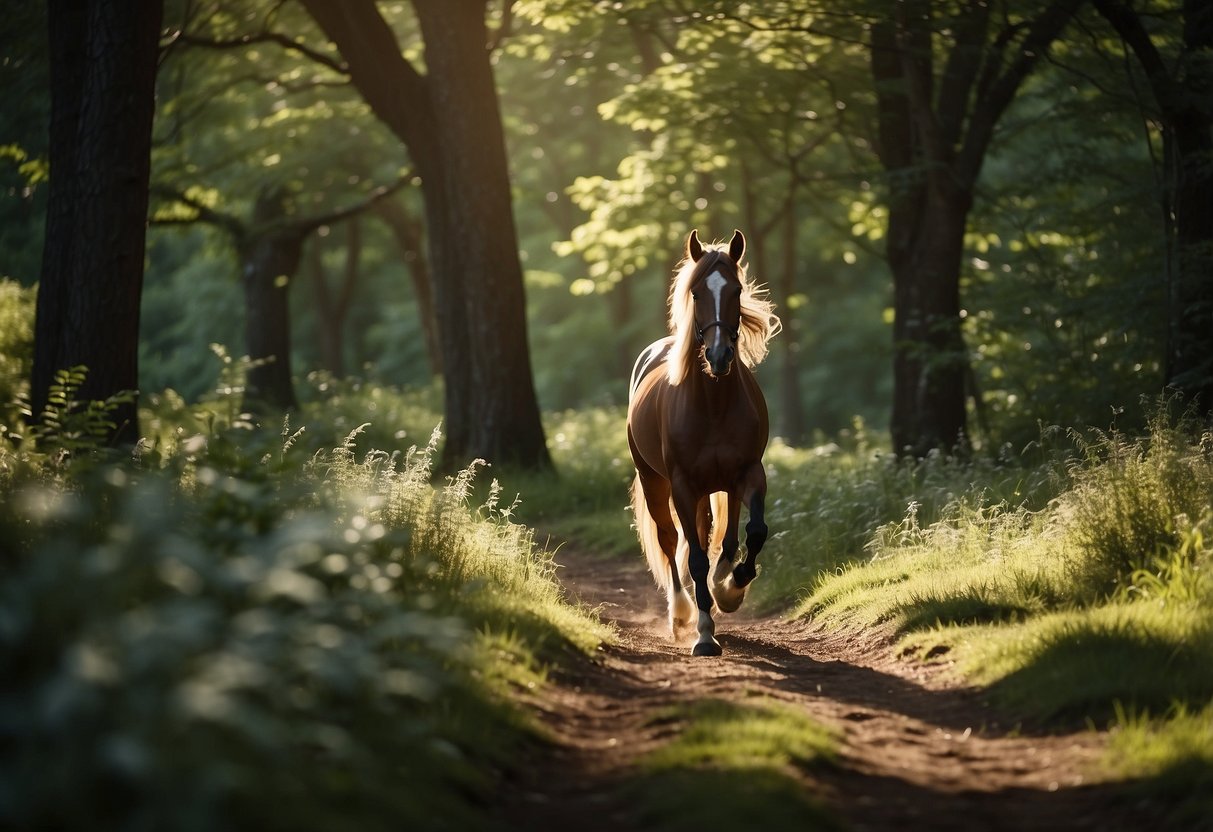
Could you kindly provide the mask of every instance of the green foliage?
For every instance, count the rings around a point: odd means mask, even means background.
[[[88,369],[82,365],[57,371],[48,390],[47,400],[41,413],[35,419],[30,411],[27,396],[21,395],[13,404],[20,414],[12,425],[7,426],[0,440],[0,488],[21,472],[37,477],[59,478],[71,468],[82,470],[96,464],[115,459],[120,452],[110,445],[116,424],[113,414],[121,406],[135,401],[135,391],[122,391],[104,400],[80,400],[76,397],[87,376]]]
[[[1192,709],[1179,705],[1167,711],[1164,716],[1152,718],[1144,712],[1119,711],[1116,729],[1112,736],[1112,771],[1126,778],[1143,778],[1132,786],[1138,794],[1155,799],[1159,805],[1168,807],[1167,813],[1177,826],[1197,827],[1213,816],[1213,704],[1200,709]]]
[[[33,357],[33,336],[36,290],[24,288],[8,278],[0,277],[0,423],[11,428],[18,417],[17,401],[27,395]]]
[[[1153,410],[1149,435],[1135,439],[1113,432],[1072,433],[1074,454],[1055,449],[1044,457],[1038,469],[1018,469],[1021,484],[1011,492],[1016,468],[969,468],[974,480],[941,508],[911,503],[903,518],[874,527],[861,551],[852,538],[851,560],[834,572],[821,570],[811,554],[795,559],[804,573],[815,577],[813,589],[796,610],[839,627],[882,630],[897,639],[903,651],[926,661],[943,657],[967,680],[986,686],[994,700],[1017,717],[1119,724],[1127,739],[1117,743],[1116,772],[1142,780],[1142,792],[1177,799],[1176,811],[1209,815],[1198,785],[1208,782],[1213,768],[1206,754],[1193,753],[1188,732],[1208,733],[1204,720],[1213,695],[1213,552],[1208,531],[1213,518],[1213,463],[1208,432],[1169,413],[1164,405]],[[833,508],[820,497],[809,508],[808,528]],[[789,569],[764,568],[754,588]],[[1125,714],[1166,714],[1159,720],[1126,720]],[[814,551],[820,544],[798,540],[798,551]],[[938,478],[951,466],[943,465],[927,475]]]
[[[768,520],[772,532],[759,560],[762,579],[753,585],[753,601],[763,609],[782,608],[811,591],[821,577],[862,559],[877,559],[888,542],[914,539],[922,529],[963,511],[981,513],[1003,504],[1042,506],[1053,494],[1053,472],[1048,468],[1029,470],[1010,460],[979,459],[969,462],[933,455],[921,460],[899,460],[890,454],[874,452],[867,429],[860,423],[843,438],[855,449],[848,452],[833,442],[807,451],[776,444],[768,452]]]
[[[836,754],[837,739],[820,725],[806,718],[802,712],[774,701],[753,700],[737,703],[707,699],[656,717],[662,725],[673,724],[679,729],[676,738],[648,754],[641,762],[643,773],[631,786],[643,818],[655,828],[674,830],[702,829],[705,825],[757,824],[770,828],[841,829],[803,780],[799,772],[828,764]]]
[[[549,554],[535,549],[529,530],[512,523],[512,508],[492,498],[477,511],[468,507],[473,468],[433,489],[429,471],[437,440],[401,454],[357,451],[358,428],[333,448],[310,454],[287,424],[280,435],[211,419],[209,431],[163,445],[159,465],[73,467],[67,489],[31,475],[0,484],[0,548],[5,566],[0,584],[0,672],[6,680],[0,715],[7,741],[0,762],[0,824],[19,828],[93,828],[454,829],[491,827],[480,807],[518,747],[535,731],[507,702],[508,688],[542,681],[542,665],[565,651],[589,651],[606,633],[582,612],[561,603]]]
[[[1167,587],[1176,583],[1197,561],[1205,547],[1204,538],[1213,522],[1213,434],[1205,433],[1192,443],[1192,425],[1174,425],[1164,410],[1153,416],[1148,439],[1131,439],[1119,433],[1099,434],[1094,442],[1085,445],[1088,459],[1075,473],[1075,487],[1064,496],[1058,509],[1078,550],[1076,576],[1080,585],[1096,593],[1108,594],[1116,590],[1149,592],[1145,587],[1152,579]]]

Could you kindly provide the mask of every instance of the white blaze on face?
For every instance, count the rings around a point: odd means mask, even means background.
[[[719,321],[721,313],[722,291],[727,282],[723,275],[718,271],[714,271],[707,279],[706,284],[713,297],[715,309],[715,314],[714,321]],[[721,326],[712,327],[716,336],[712,346],[718,346],[720,338],[722,337]]]

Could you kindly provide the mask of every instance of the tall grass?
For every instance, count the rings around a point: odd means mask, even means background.
[[[843,628],[881,628],[899,641],[903,650],[924,659],[946,659],[964,679],[987,687],[993,700],[1019,719],[1113,726],[1116,739],[1111,767],[1118,775],[1144,779],[1138,789],[1157,799],[1180,794],[1177,811],[1213,820],[1210,803],[1195,786],[1213,781],[1213,758],[1192,748],[1192,737],[1208,737],[1208,713],[1213,694],[1213,435],[1161,408],[1155,411],[1147,436],[1129,437],[1111,431],[1075,435],[1075,456],[1056,456],[1046,467],[1056,496],[1035,508],[1021,502],[989,500],[1001,487],[956,499],[928,523],[913,505],[900,520],[879,526],[868,538],[863,555],[832,573],[819,574],[811,592],[795,610]]]
[[[919,461],[896,460],[860,428],[846,438],[846,448],[832,443],[806,449],[774,443],[767,452],[769,541],[760,558],[760,578],[752,585],[750,607],[815,617],[833,627],[883,632],[918,659],[946,661],[963,680],[988,687],[990,697],[1012,720],[1114,727],[1117,758],[1109,770],[1142,779],[1141,791],[1160,799],[1176,792],[1184,797],[1179,811],[1209,814],[1192,784],[1208,784],[1213,765],[1190,738],[1207,736],[1213,679],[1213,440],[1208,430],[1173,414],[1164,403],[1155,407],[1145,436],[1050,428],[1023,455],[963,461],[935,455]],[[590,505],[611,548],[635,557],[634,533],[619,519],[631,467],[622,444],[623,414],[564,417],[580,471],[567,488],[544,500],[552,525]]]
[[[166,420],[161,438],[144,444],[137,462],[111,463],[80,450],[61,477],[40,477],[36,450],[0,443],[0,466],[14,473],[0,484],[0,672],[0,825],[10,828],[303,829],[492,828],[489,806],[501,774],[517,764],[518,748],[542,733],[512,702],[511,689],[542,684],[545,666],[567,652],[583,653],[608,635],[587,613],[561,603],[550,559],[500,500],[471,504],[473,468],[436,485],[430,482],[436,440],[400,453],[360,449],[356,426],[331,448],[311,449],[318,431],[258,432],[236,415],[225,427],[202,418],[181,435]]]

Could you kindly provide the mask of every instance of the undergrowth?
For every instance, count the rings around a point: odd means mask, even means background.
[[[290,426],[263,432],[237,410],[208,410],[161,398],[143,418],[153,431],[131,456],[81,444],[64,449],[23,437],[0,447],[0,647],[0,826],[11,828],[291,829],[295,830],[492,828],[489,800],[525,745],[543,733],[514,703],[511,690],[539,686],[550,663],[592,649],[609,635],[588,613],[561,602],[550,553],[538,547],[498,488],[474,503],[475,465],[435,486],[430,469],[439,435],[402,453],[361,449],[364,427],[354,424],[337,443],[317,448],[319,431]]]

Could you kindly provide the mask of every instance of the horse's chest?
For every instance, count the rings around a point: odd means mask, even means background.
[[[701,482],[710,484],[713,490],[723,490],[731,486],[762,453],[761,442],[754,434],[757,430],[756,424],[752,430],[742,431],[709,428],[693,437],[689,437],[678,456],[689,461],[688,472]]]

